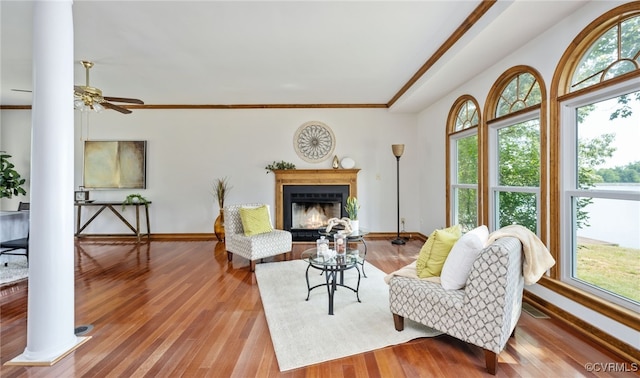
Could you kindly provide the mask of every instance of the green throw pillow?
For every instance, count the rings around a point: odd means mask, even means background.
[[[421,249],[416,265],[417,274],[419,278],[435,277],[440,276],[444,264],[448,255],[456,241],[461,237],[461,229],[459,225],[455,225],[445,229],[433,231],[426,242]]]
[[[240,208],[240,215],[245,235],[250,236],[270,232],[273,230],[270,219],[268,210],[266,205],[254,208],[244,207]]]

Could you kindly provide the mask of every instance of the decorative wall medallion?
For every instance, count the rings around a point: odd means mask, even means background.
[[[316,163],[328,159],[333,153],[335,146],[335,137],[331,129],[324,123],[316,121],[311,121],[305,123],[299,127],[294,136],[294,148],[299,157],[308,162]]]

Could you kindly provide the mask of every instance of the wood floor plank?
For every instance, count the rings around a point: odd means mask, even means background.
[[[483,350],[445,335],[415,340],[407,343],[280,373],[254,273],[248,271],[249,262],[235,255],[228,263],[224,244],[216,241],[155,241],[139,244],[128,241],[97,241],[86,239],[76,244],[75,286],[76,324],[94,325],[91,340],[52,367],[4,366],[5,362],[22,353],[26,345],[26,316],[28,287],[26,282],[0,288],[0,359],[3,364],[0,371],[2,377],[187,377],[417,377],[447,376],[486,377]],[[566,328],[563,323],[553,319],[538,319],[523,313],[516,334],[499,357],[497,377],[542,376],[588,376],[585,363],[624,363],[621,359]],[[385,240],[369,240],[367,261],[386,272],[391,272],[415,260],[423,243],[413,239],[403,246],[396,246]],[[312,244],[294,244],[293,259]],[[388,323],[373,326],[393,327],[391,316]],[[264,261],[284,261],[282,255]],[[601,372],[602,377],[622,376]]]

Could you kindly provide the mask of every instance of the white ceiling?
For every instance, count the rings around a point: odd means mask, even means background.
[[[75,43],[76,85],[85,85],[84,69],[78,61],[91,59],[96,65],[91,71],[91,85],[102,89],[105,96],[140,98],[151,105],[324,104],[387,104],[472,12],[481,1],[114,1],[76,1],[73,5]],[[584,1],[524,1],[499,1],[481,19],[392,106],[392,111],[417,112],[511,52],[583,5]],[[1,30],[0,105],[31,105],[31,94],[11,89],[32,89],[31,70],[32,2],[1,0]]]

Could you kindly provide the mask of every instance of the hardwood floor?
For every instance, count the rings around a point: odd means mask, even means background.
[[[83,241],[76,244],[76,324],[95,326],[88,334],[93,338],[52,367],[7,366],[3,364],[24,351],[26,344],[27,284],[23,283],[2,288],[0,294],[1,377],[132,377],[136,376],[175,377],[213,376],[218,377],[447,377],[487,377],[482,349],[446,336],[416,340],[400,345],[282,373],[278,367],[254,274],[248,271],[248,261],[236,257],[228,264],[224,244],[213,241],[156,241],[138,245],[127,242],[109,242]],[[624,363],[620,358],[582,338],[554,319],[537,319],[523,312],[514,336],[499,357],[497,377],[571,377],[592,375],[584,366],[591,363]],[[391,272],[415,260],[423,242],[413,239],[404,246],[395,246],[386,240],[369,240],[367,260],[385,272]],[[309,245],[295,244],[293,254],[296,259]],[[601,370],[597,376],[621,376],[619,372],[608,373]],[[391,313],[388,323],[371,326],[394,327]]]

